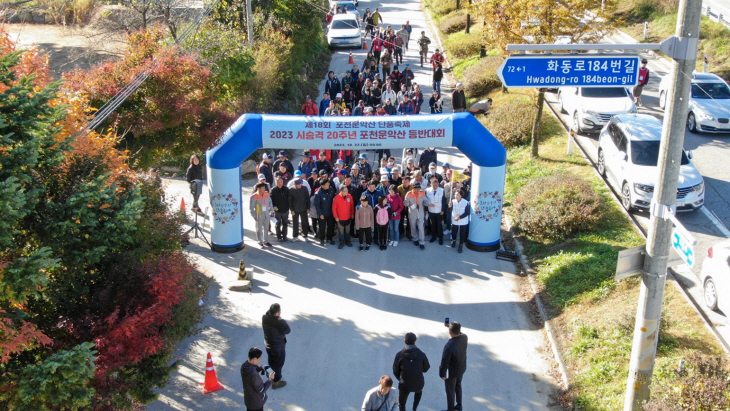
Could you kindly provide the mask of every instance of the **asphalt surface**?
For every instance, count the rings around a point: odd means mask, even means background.
[[[359,410],[366,391],[376,385],[381,375],[392,375],[392,360],[402,347],[404,333],[411,331],[418,335],[417,345],[426,353],[433,367],[426,375],[426,385],[419,410],[441,410],[445,408],[444,384],[437,374],[442,349],[449,336],[443,318],[460,321],[469,339],[468,368],[463,381],[465,410],[549,410],[558,385],[552,377],[552,358],[541,327],[535,324],[530,314],[533,304],[522,297],[520,280],[513,263],[497,260],[494,253],[478,253],[465,249],[462,255],[446,245],[427,243],[425,252],[406,240],[384,252],[374,247],[368,252],[357,252],[357,247],[341,249],[301,242],[282,244],[273,241],[274,248],[260,250],[253,235],[247,200],[243,202],[246,249],[234,254],[213,254],[201,240],[193,238],[186,250],[212,280],[205,302],[210,311],[204,320],[202,333],[185,340],[177,352],[181,365],[149,410],[244,409],[239,369],[250,347],[264,345],[261,317],[273,302],[281,303],[283,316],[291,325],[284,376],[289,385],[271,393],[265,410]],[[409,19],[415,35],[424,29],[436,44],[417,0],[388,3],[360,1],[360,9],[379,7],[386,24],[399,25]],[[211,351],[219,380],[227,389],[204,396],[197,384],[203,380],[206,353]],[[416,82],[422,85],[426,101],[430,96],[430,69],[420,69],[414,37],[405,58],[415,68]],[[164,180],[169,205],[178,208],[182,196],[190,206],[187,183],[178,178]],[[228,285],[237,278],[241,258],[255,278],[252,293],[228,292]],[[443,148],[439,151],[439,165],[448,162],[462,170],[469,159],[453,148]],[[335,53],[330,67],[341,77],[348,67],[349,50]],[[249,198],[253,181],[244,181],[243,199]],[[357,64],[361,66],[365,50],[352,50]],[[207,204],[207,190],[203,191],[200,204]],[[447,99],[444,112],[452,111]],[[442,91],[451,90],[445,83]]]
[[[697,211],[679,213],[678,219],[697,241],[694,250],[696,261],[694,267],[679,265],[673,267],[678,281],[686,289],[701,311],[711,322],[724,341],[730,341],[730,320],[725,313],[712,311],[705,307],[703,301],[703,289],[699,277],[704,260],[710,247],[730,236],[730,196],[730,165],[727,160],[730,155],[730,134],[693,133],[685,129],[684,149],[694,153],[693,162],[704,178],[706,190],[704,207]],[[669,61],[652,53],[642,53],[642,57],[647,57],[650,71],[650,80],[642,95],[643,106],[638,108],[640,113],[651,114],[663,121],[664,111],[659,106],[659,85],[663,77],[669,75],[671,67]],[[587,134],[578,137],[592,161],[597,161],[598,134]],[[618,33],[604,39],[604,43],[636,43],[629,35]],[[631,213],[639,225],[646,229],[649,223],[650,214],[644,210]],[[559,111],[557,93],[546,93],[546,101]],[[718,290],[719,298],[730,298],[730,290]],[[570,125],[572,121],[567,114],[559,114],[565,124]]]

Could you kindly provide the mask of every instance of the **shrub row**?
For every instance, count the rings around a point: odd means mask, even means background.
[[[485,95],[494,89],[503,86],[497,75],[497,71],[503,60],[503,57],[493,56],[489,56],[482,59],[476,64],[468,68],[464,71],[463,82],[467,93],[471,96],[480,96]],[[447,50],[452,51],[447,46]]]
[[[529,103],[519,99],[512,99],[492,107],[491,113],[489,114],[486,126],[489,131],[507,148],[519,146],[525,144],[530,141],[533,124],[537,112],[537,108]]]

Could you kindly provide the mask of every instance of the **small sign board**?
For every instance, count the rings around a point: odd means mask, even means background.
[[[640,246],[620,251],[618,257],[615,276],[615,280],[618,281],[634,276],[641,275],[643,272],[645,256],[646,256],[646,244]]]
[[[690,234],[678,220],[675,215],[671,214],[667,217],[671,220],[674,226],[671,238],[671,244],[672,248],[685,263],[692,268],[694,267],[695,259],[694,249],[693,247],[697,242],[695,238]]]
[[[584,86],[589,87],[634,87],[638,81],[639,57],[635,55],[602,55],[592,54],[570,55],[550,55],[518,54],[507,57],[496,73],[504,85],[509,88],[548,88]]]

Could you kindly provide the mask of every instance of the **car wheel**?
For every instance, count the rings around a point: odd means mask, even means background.
[[[659,105],[662,110],[666,109],[666,100],[667,98],[665,90],[660,93],[659,100]]]
[[[606,176],[605,163],[605,156],[603,151],[599,149],[598,155],[597,168],[600,175],[605,177]]]
[[[718,304],[717,295],[717,291],[713,279],[709,276],[704,283],[704,298],[706,306],[712,310],[717,310],[717,302]]]
[[[571,128],[575,133],[576,135],[581,133],[580,125],[579,121],[579,117],[577,111],[576,111],[573,116],[573,119]]]
[[[633,209],[631,197],[630,187],[628,183],[625,182],[622,187],[621,195],[621,199],[622,205],[625,209],[626,211],[631,212]]]
[[[559,93],[558,97],[560,110],[560,113],[565,114],[567,114],[567,111],[565,110],[563,100],[562,93]]]
[[[687,127],[690,132],[697,132],[697,128],[696,119],[694,113],[690,112],[688,116],[687,123]]]

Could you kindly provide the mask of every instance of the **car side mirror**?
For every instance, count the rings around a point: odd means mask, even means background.
[[[628,154],[624,152],[622,154],[622,161],[627,161],[628,157]]]
[[[690,160],[693,159],[693,151],[689,150],[691,151],[687,151],[686,154],[687,156]]]

